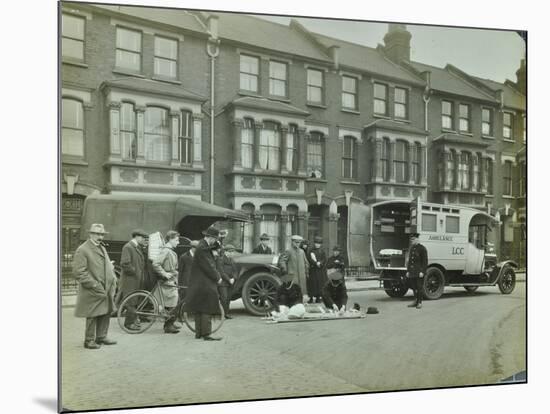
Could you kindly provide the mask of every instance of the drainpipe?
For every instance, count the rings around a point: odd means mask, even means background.
[[[208,40],[206,47],[206,51],[210,59],[210,79],[211,83],[210,110],[210,203],[214,205],[214,169],[215,165],[214,148],[214,134],[215,130],[214,125],[214,111],[215,103],[214,105],[215,89],[215,60],[219,53],[219,44],[220,42],[217,35],[217,16],[211,16],[208,21],[211,36]]]
[[[425,106],[425,125],[424,127],[425,131],[429,131],[428,118],[428,105],[430,100],[431,88],[431,72],[426,71],[421,74],[425,77],[426,84],[424,92],[422,96]],[[426,181],[428,178],[428,166],[427,168],[428,160],[428,142],[426,142],[425,157],[425,173]]]

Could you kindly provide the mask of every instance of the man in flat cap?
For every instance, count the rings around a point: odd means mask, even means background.
[[[272,254],[272,249],[268,246],[269,236],[265,233],[263,233],[260,237],[260,242],[256,248],[254,249],[252,253],[259,254]]]
[[[291,236],[291,247],[282,254],[279,259],[279,266],[283,275],[287,275],[289,280],[293,280],[295,284],[299,285],[302,292],[305,292],[307,288],[307,282],[309,267],[305,252],[300,246],[303,240],[302,236],[296,235]]]
[[[144,249],[147,243],[148,235],[143,229],[137,229],[132,232],[132,239],[123,246],[122,250],[120,263],[122,271],[120,279],[120,293],[123,299],[133,292],[137,290],[143,289],[144,283],[144,278],[146,263],[146,258],[144,254]],[[137,298],[127,303],[127,310],[124,325],[130,330],[137,330],[139,329],[136,323],[136,311],[135,309]]]
[[[410,233],[410,245],[408,254],[407,271],[406,276],[409,280],[415,295],[415,301],[407,307],[416,307],[417,309],[421,309],[423,296],[423,284],[428,262],[427,251],[423,245],[419,243],[419,233]]]
[[[198,244],[193,262],[186,299],[184,306],[184,310],[195,314],[195,338],[207,341],[221,340],[221,338],[211,336],[212,326],[211,320],[212,316],[220,313],[218,287],[222,279],[218,270],[212,248],[219,238],[219,230],[213,227],[210,227],[203,232],[204,237]]]
[[[113,345],[117,342],[107,338],[111,312],[115,310],[114,298],[116,287],[116,279],[113,265],[102,242],[106,233],[103,224],[96,223],[91,225],[89,232],[89,239],[78,247],[74,255],[73,270],[75,277],[78,282],[78,292],[74,316],[86,318],[86,323],[84,347],[88,349],[97,349],[104,345]]]

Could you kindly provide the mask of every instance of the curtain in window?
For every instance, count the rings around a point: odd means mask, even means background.
[[[170,160],[170,126],[169,122],[168,111],[165,109],[154,107],[148,107],[145,112],[145,158],[150,161],[167,162]]]
[[[121,146],[122,158],[126,160],[135,160],[137,153],[136,128],[136,118],[134,110],[134,105],[129,103],[122,103],[121,107],[120,116]]]
[[[464,190],[469,190],[470,188],[470,170],[471,168],[470,161],[471,163],[470,154],[466,152],[463,152],[461,155],[462,160],[461,161],[461,170],[462,174],[461,187]]]
[[[455,164],[456,166],[455,161],[456,154],[453,150],[447,154],[447,174],[446,181],[450,188],[454,189],[455,187],[455,171],[456,173]]]
[[[253,168],[253,159],[254,137],[254,131],[253,120],[245,118],[243,128],[241,132],[241,161],[243,168]]]
[[[289,171],[295,171],[294,162],[296,155],[297,141],[297,137],[296,126],[290,124],[289,130],[287,134],[286,160],[286,166]]]
[[[311,175],[315,170],[319,170],[322,174],[323,170],[323,153],[322,142],[320,134],[316,133],[312,133],[308,141],[307,146],[307,162],[308,174]]]
[[[407,181],[407,160],[408,144],[403,141],[397,141],[395,147],[395,156],[394,160],[395,176],[396,182],[403,183]]]

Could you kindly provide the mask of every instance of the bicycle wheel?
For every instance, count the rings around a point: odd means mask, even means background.
[[[146,291],[136,291],[127,296],[122,302],[119,307],[117,315],[119,325],[124,332],[131,334],[136,334],[144,332],[152,326],[159,314],[159,306],[157,301],[152,294]],[[131,329],[125,325],[127,315],[129,310],[134,305],[137,318],[133,325],[135,329]]]
[[[186,325],[192,332],[196,332],[195,325],[195,313],[191,312],[186,312],[184,309],[185,303],[182,303],[180,310],[180,315]],[[218,331],[224,323],[225,317],[223,306],[219,302],[219,309],[220,313],[216,315],[211,315],[212,329],[211,333]]]

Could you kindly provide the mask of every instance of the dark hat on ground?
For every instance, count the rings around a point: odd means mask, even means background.
[[[323,243],[323,241],[322,237],[318,236],[315,236],[314,239],[314,243]]]
[[[132,237],[141,236],[147,238],[150,236],[143,230],[141,229],[136,229],[132,231]]]
[[[367,312],[365,313],[370,314],[378,314],[379,312],[377,308],[375,307],[368,307]]]
[[[411,238],[415,237],[413,238],[417,238],[419,237],[419,233],[410,233],[409,237]]]
[[[327,275],[330,280],[335,281],[342,280],[344,275],[343,274],[340,270],[335,268],[332,268],[327,270]]]
[[[335,251],[341,251],[341,248],[338,246],[334,246],[332,250]]]
[[[209,227],[201,233],[205,236],[207,236],[212,237],[217,239],[218,237],[219,239],[219,230],[214,227]]]
[[[260,240],[269,240],[269,236],[265,233],[263,233],[262,235],[261,233]]]

